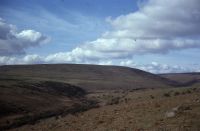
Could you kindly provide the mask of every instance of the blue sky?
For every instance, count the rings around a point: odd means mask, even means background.
[[[200,31],[200,9],[198,0],[193,0],[185,2],[181,0],[176,0],[170,3],[165,0],[88,0],[55,0],[51,1],[47,0],[1,0],[0,3],[0,29],[2,33],[0,35],[0,64],[27,64],[50,63],[76,63],[97,64],[116,65],[127,66],[141,69],[155,73],[177,72],[200,71],[199,64],[200,66],[199,57],[200,45],[199,41]]]

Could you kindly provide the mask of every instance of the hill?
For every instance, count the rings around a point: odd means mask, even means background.
[[[153,88],[168,87],[172,86],[176,83],[165,78],[140,70],[126,67],[114,66],[87,65],[77,64],[52,64],[50,65],[46,64],[41,65],[22,65],[0,66],[0,73],[1,79],[6,78],[10,78],[26,80],[30,79],[38,81],[42,80],[46,80],[62,82],[67,83],[81,87],[89,91],[105,90],[112,89],[125,89],[148,88]]]

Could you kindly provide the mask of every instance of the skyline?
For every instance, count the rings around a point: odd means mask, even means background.
[[[185,1],[181,0],[170,1],[164,0],[140,0],[136,1],[130,0],[102,0],[79,0],[75,1],[71,0],[58,0],[54,1],[40,0],[2,0],[0,4],[0,65],[15,64],[30,64],[53,63],[70,63],[93,64],[126,66],[140,69],[154,73],[199,72],[200,70],[199,54],[200,50],[200,6],[200,1],[196,0]]]

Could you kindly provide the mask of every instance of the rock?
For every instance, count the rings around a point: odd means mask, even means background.
[[[196,99],[195,102],[200,103],[200,100],[198,99]]]
[[[170,112],[166,112],[166,114],[165,114],[167,118],[171,118],[175,116],[175,112],[173,111],[168,111]]]
[[[172,108],[171,111],[167,111],[165,115],[166,115],[167,118],[171,118],[175,116],[178,111],[180,110],[180,106],[179,106]]]
[[[179,110],[179,106],[172,108],[172,111],[177,112]]]

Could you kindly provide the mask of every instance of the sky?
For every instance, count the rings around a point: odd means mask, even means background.
[[[140,69],[154,73],[168,73],[191,72],[199,72],[200,70],[200,6],[200,0],[174,0],[169,2],[168,0],[51,0],[0,0],[0,65],[27,64],[44,64],[66,63],[112,65],[126,66]]]

